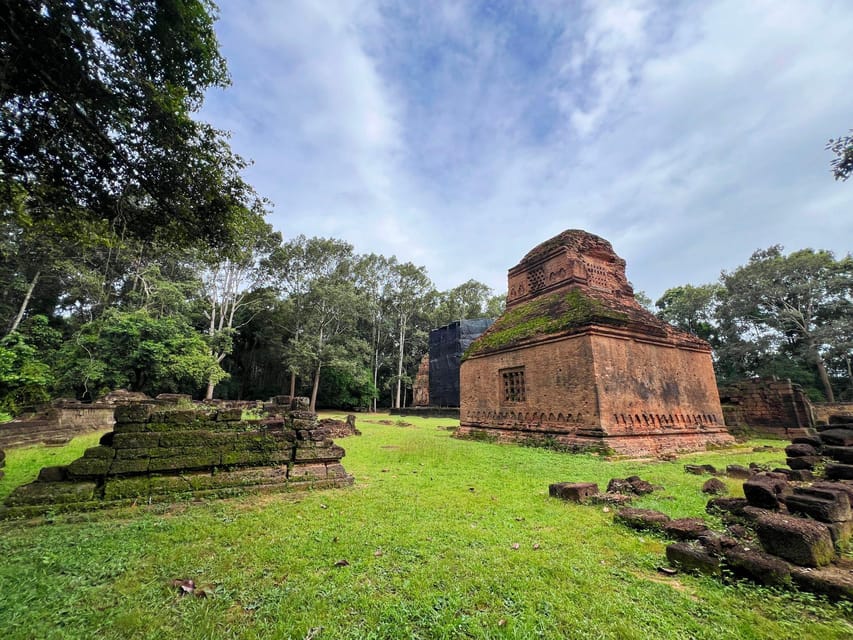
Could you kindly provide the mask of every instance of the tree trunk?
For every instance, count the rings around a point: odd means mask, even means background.
[[[291,371],[290,384],[290,394],[291,400],[294,396],[295,398],[296,382],[296,376],[295,372]]]
[[[401,318],[400,339],[397,378],[396,399],[394,407],[399,409],[401,406],[401,392],[402,382],[403,360],[404,352],[405,330],[405,323]]]
[[[314,374],[309,410],[312,412],[316,412],[316,398],[317,396],[320,378],[321,365],[319,362]]]
[[[826,369],[822,360],[819,355],[816,355],[815,361],[819,377],[824,389],[825,395],[828,402],[835,402],[834,394]]]
[[[205,396],[205,400],[213,400],[213,395],[215,384],[212,377],[208,380],[208,383]]]
[[[7,334],[7,336],[16,331],[22,320],[37,283],[40,276],[40,270],[38,270],[30,283],[24,299],[14,320],[10,329]]]

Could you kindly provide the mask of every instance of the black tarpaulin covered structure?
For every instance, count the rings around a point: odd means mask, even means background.
[[[459,373],[462,355],[471,343],[477,338],[493,323],[495,319],[483,318],[479,319],[457,321],[431,331],[429,335],[429,383],[430,405],[435,406],[458,407],[460,403]]]

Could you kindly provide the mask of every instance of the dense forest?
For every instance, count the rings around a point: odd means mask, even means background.
[[[403,405],[430,329],[457,319],[498,316],[504,299],[473,279],[447,291],[437,291],[424,268],[392,257],[358,254],[345,240],[283,236],[265,221],[268,204],[241,177],[247,162],[231,151],[225,134],[196,119],[207,89],[228,86],[228,73],[213,30],[214,6],[205,0],[6,3],[0,11],[0,318],[0,411],[11,414],[58,396],[91,400],[112,389],[123,388],[150,393],[181,392],[204,398],[253,399],[284,393],[308,394],[316,406],[369,407]],[[853,353],[853,259],[807,249],[785,255],[781,247],[769,247],[715,283],[669,289],[654,305],[659,316],[710,341],[721,381],[757,375],[788,377],[805,386],[815,399],[853,399],[851,360]],[[830,140],[836,178],[848,178],[853,139]]]

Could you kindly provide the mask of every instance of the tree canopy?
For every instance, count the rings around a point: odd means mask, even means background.
[[[187,245],[200,240],[224,246],[230,243],[241,209],[258,210],[263,204],[239,175],[246,163],[232,152],[223,133],[193,118],[209,88],[227,86],[228,74],[213,29],[215,5],[207,0],[16,0],[0,6],[0,210],[5,218],[23,210],[34,224],[81,223],[99,224],[105,221],[124,234]]]

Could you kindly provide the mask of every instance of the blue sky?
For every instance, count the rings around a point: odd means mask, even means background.
[[[425,266],[439,289],[448,289],[473,277],[504,293],[507,270],[535,245],[568,228],[582,228],[607,238],[627,263],[628,279],[655,299],[668,287],[716,281],[721,270],[744,264],[754,250],[782,243],[789,251],[806,247],[829,249],[840,255],[853,250],[853,181],[842,184],[831,179],[826,141],[853,129],[853,2],[846,1],[728,0],[695,2],[534,0],[530,1],[221,0],[217,33],[232,76],[232,87],[209,94],[201,117],[231,132],[234,151],[255,162],[245,176],[274,205],[269,220],[287,239],[301,233],[347,240],[361,253],[375,252]]]

